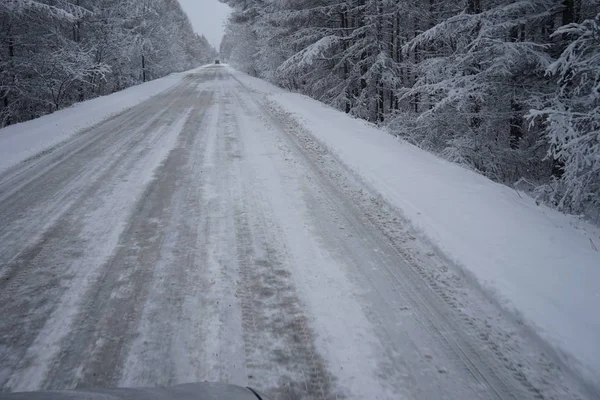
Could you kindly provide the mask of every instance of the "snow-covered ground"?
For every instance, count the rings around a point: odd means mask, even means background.
[[[297,94],[291,94],[225,66],[212,66],[135,88],[129,104],[139,103],[73,136],[85,104],[2,131],[17,155],[0,171],[0,391],[85,387],[166,385],[207,380],[257,387],[276,399],[476,399],[593,398],[597,391],[564,365],[573,365],[593,383],[598,371],[594,334],[599,332],[594,282],[598,282],[597,230],[574,219],[535,205],[529,198],[401,142],[374,127]],[[107,117],[126,94],[120,93],[96,100],[94,108]],[[71,138],[37,142],[42,126],[70,127],[49,131],[51,138],[70,131]]]
[[[41,152],[50,149],[73,136],[77,133],[124,111],[154,96],[179,84],[184,74],[180,73],[174,73],[162,78],[149,82],[131,87],[111,95],[97,98],[82,102],[37,119],[13,125],[0,130],[0,172]]]
[[[418,230],[508,309],[518,314],[590,380],[597,382],[600,369],[600,229],[575,217],[565,215],[535,202],[532,198],[466,169],[446,161],[395,138],[370,124],[350,117],[305,96],[287,92],[265,82],[232,70],[235,77],[258,92],[265,93],[275,106],[282,108],[300,121],[312,135],[339,157],[341,161],[387,201],[398,208]]]

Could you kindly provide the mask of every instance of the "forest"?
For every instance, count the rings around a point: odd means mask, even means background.
[[[216,52],[204,37],[195,33],[188,18],[176,0],[0,0],[0,127],[36,118],[81,101],[121,90],[134,85],[198,66],[213,58]]]
[[[539,201],[569,213],[585,214],[597,220],[600,207],[600,7],[598,0],[320,0],[220,0],[234,8],[220,49],[221,56],[237,68],[285,88],[305,94],[355,116],[383,126],[393,134],[415,145],[479,172],[494,180],[529,192]]]

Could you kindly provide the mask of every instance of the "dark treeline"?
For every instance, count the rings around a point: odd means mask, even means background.
[[[535,196],[568,212],[596,212],[600,207],[600,15],[598,0],[294,0],[222,0],[234,8],[221,49],[223,56],[240,69],[280,85],[309,95],[356,116],[388,127],[391,132],[418,146],[476,170],[497,181],[526,186]]]
[[[83,100],[115,92],[136,84],[197,66],[211,59],[215,52],[204,37],[194,33],[187,17],[176,0],[0,0],[0,127],[31,119]]]

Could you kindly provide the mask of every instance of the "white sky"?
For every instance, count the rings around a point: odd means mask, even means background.
[[[224,33],[224,25],[231,8],[217,0],[179,0],[182,7],[187,14],[196,32],[204,35],[215,49],[219,50],[219,46]]]

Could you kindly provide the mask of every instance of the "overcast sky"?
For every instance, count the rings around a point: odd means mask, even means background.
[[[184,10],[188,15],[191,22],[196,32],[200,34],[204,34],[210,43],[218,50],[224,31],[223,25],[230,11],[230,8],[217,0],[179,0]]]

